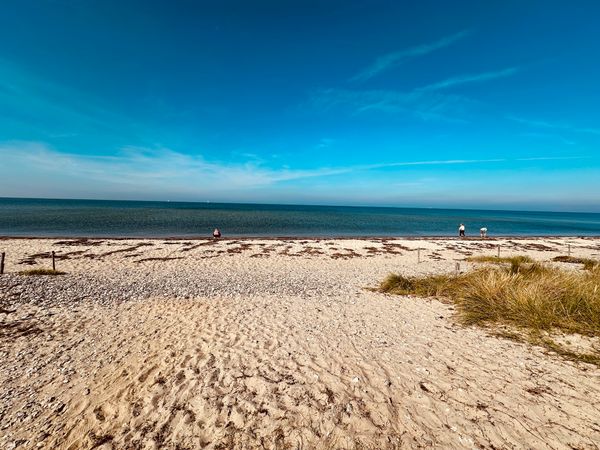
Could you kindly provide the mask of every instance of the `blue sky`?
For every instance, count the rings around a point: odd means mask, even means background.
[[[124,1],[10,0],[2,3],[0,33],[0,196],[247,202],[600,211],[600,15],[599,1],[402,2],[398,1]]]

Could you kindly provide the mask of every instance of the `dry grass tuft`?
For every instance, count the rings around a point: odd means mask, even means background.
[[[554,258],[553,257],[553,261],[577,264],[583,264],[583,268],[586,270],[591,270],[596,267],[600,266],[600,261],[589,258],[584,258],[569,256],[558,256]]]
[[[491,263],[505,266],[510,264],[510,272],[514,274],[519,273],[529,273],[531,274],[545,271],[546,267],[541,264],[536,262],[528,256],[520,255],[508,257],[481,256],[469,257],[466,261],[474,262]]]
[[[518,271],[497,269],[484,269],[467,274],[461,282],[461,288],[453,294],[453,299],[459,307],[462,320],[466,323],[476,323],[487,322],[504,323],[539,330],[551,330],[556,329],[588,335],[600,335],[600,272],[573,273],[532,264],[528,269]]]
[[[468,257],[466,261],[475,262],[487,263],[502,264],[515,264],[532,263],[535,261],[528,256],[524,255],[515,255],[517,256],[507,257],[485,256],[476,256]]]
[[[566,271],[536,263],[511,263],[511,266],[483,267],[458,276],[438,275],[416,278],[409,278],[398,275],[390,275],[381,284],[379,290],[390,294],[444,297],[453,302],[457,307],[458,318],[463,324],[492,325],[506,325],[538,334],[541,330],[551,332],[559,330],[568,333],[577,333],[588,336],[600,336],[600,265],[586,271]],[[593,361],[600,361],[599,355],[582,355],[582,360]],[[552,346],[545,341],[546,347],[556,351],[556,345]]]
[[[395,274],[391,274],[381,283],[379,291],[399,295],[413,295],[425,297],[440,296],[446,296],[451,283],[456,281],[455,278],[449,275],[438,275],[421,278],[410,278]]]
[[[66,274],[66,272],[50,269],[31,269],[33,270],[28,270],[19,272],[20,275],[31,276],[49,275],[53,276],[58,275],[62,275]]]

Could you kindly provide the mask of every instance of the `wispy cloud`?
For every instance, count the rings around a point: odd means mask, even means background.
[[[460,32],[443,38],[434,42],[420,45],[387,54],[379,57],[370,65],[350,79],[350,81],[357,82],[363,82],[391,68],[403,63],[407,60],[418,56],[422,56],[443,48],[447,47],[471,34],[470,30],[465,30]]]
[[[579,156],[551,156],[549,157],[538,157],[518,158],[514,160],[517,161],[553,161],[568,160],[572,160],[585,159],[585,157]]]
[[[465,75],[454,77],[416,89],[419,91],[429,91],[445,89],[461,85],[475,83],[479,83],[500,78],[505,78],[515,74],[520,70],[516,67],[510,67],[499,71],[487,72],[476,74]]]
[[[358,90],[336,89],[322,89],[312,92],[308,103],[310,107],[321,112],[339,109],[350,111],[354,116],[370,112],[376,112],[390,114],[406,114],[424,120],[441,120],[453,122],[465,122],[469,111],[479,103],[459,95],[449,94],[433,91],[416,91],[404,92],[388,90]]]
[[[444,205],[443,196],[464,179],[448,167],[472,166],[474,170],[490,169],[496,165],[513,168],[546,160],[576,159],[576,156],[568,157],[535,156],[516,159],[505,158],[392,161],[336,167],[318,167],[298,169],[283,166],[270,167],[254,163],[235,164],[207,160],[201,156],[188,155],[165,148],[150,149],[128,146],[112,156],[89,156],[65,153],[39,142],[0,142],[0,178],[2,182],[2,196],[16,196],[74,198],[153,199],[268,202],[349,203],[356,204],[360,199],[357,193],[357,186],[363,186],[363,202],[381,204],[403,195],[402,202],[435,201]],[[419,199],[419,191],[425,196]]]
[[[539,120],[532,120],[514,116],[508,116],[508,119],[526,125],[534,127],[541,128],[563,130],[578,133],[600,135],[600,129],[596,128],[577,127],[569,124],[559,123],[553,123],[545,121]]]
[[[206,160],[201,156],[180,153],[166,148],[150,149],[135,147],[125,147],[117,154],[109,156],[94,156],[71,154],[58,151],[43,143],[35,142],[0,142],[0,156],[3,162],[0,173],[4,180],[11,179],[17,183],[23,183],[18,171],[31,174],[31,178],[45,178],[47,182],[57,179],[66,180],[71,183],[75,180],[85,180],[89,185],[106,183],[122,187],[132,186],[141,189],[164,190],[168,192],[195,192],[199,193],[229,191],[275,185],[284,182],[314,178],[321,178],[374,170],[416,166],[437,166],[502,163],[511,160],[504,158],[398,161],[337,167],[321,167],[305,169],[294,169],[286,167],[266,167],[255,163],[233,164]],[[519,161],[577,159],[577,156],[563,157],[540,156],[512,160]]]
[[[574,145],[577,143],[569,139],[567,139],[562,136],[557,134],[548,133],[530,132],[525,133],[521,133],[520,135],[526,137],[536,138],[538,139],[557,140],[567,145]]]
[[[504,162],[508,159],[500,158],[495,158],[491,159],[465,159],[443,160],[420,161],[404,162],[396,162],[381,164],[376,164],[363,167],[366,169],[373,169],[394,167],[413,166],[453,165],[472,164],[489,163]]]
[[[241,164],[223,163],[216,161],[207,161],[202,156],[185,154],[165,148],[150,149],[137,147],[125,147],[117,154],[109,156],[96,156],[64,153],[56,150],[43,143],[33,142],[10,142],[0,144],[0,155],[5,163],[4,168],[26,168],[51,175],[55,174],[64,177],[71,177],[123,185],[151,186],[154,190],[178,188],[214,189],[219,190],[226,189],[231,190],[268,185],[297,179],[328,176],[347,172],[348,168],[322,168],[305,170],[273,169],[261,166],[254,161]]]
[[[512,76],[519,71],[519,67],[511,67],[496,71],[464,75],[450,78],[422,87],[406,91],[382,90],[346,89],[333,88],[316,90],[310,94],[309,105],[322,112],[334,109],[345,109],[356,115],[373,111],[383,113],[394,114],[403,113],[424,120],[440,120],[454,122],[469,122],[468,116],[480,102],[462,95],[446,93],[440,91],[465,84],[480,83],[496,79]],[[418,48],[430,48],[436,46],[423,46]],[[376,66],[385,67],[384,63]]]

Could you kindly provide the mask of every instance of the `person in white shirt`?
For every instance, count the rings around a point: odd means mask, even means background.
[[[461,223],[459,227],[459,236],[461,237],[465,237],[465,225]]]
[[[480,237],[482,238],[486,238],[487,236],[487,231],[488,231],[486,227],[482,227],[481,229],[480,227]]]

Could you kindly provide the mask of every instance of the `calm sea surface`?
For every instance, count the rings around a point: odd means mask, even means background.
[[[477,235],[480,227],[487,226],[490,236],[526,235],[600,236],[600,213],[562,213],[402,208],[307,206],[200,203],[111,201],[19,199],[0,198],[0,236],[54,236],[125,237],[129,236],[162,237],[172,236],[201,237],[210,236],[215,227],[219,227],[225,236],[455,236],[460,222],[466,225],[467,235]]]

